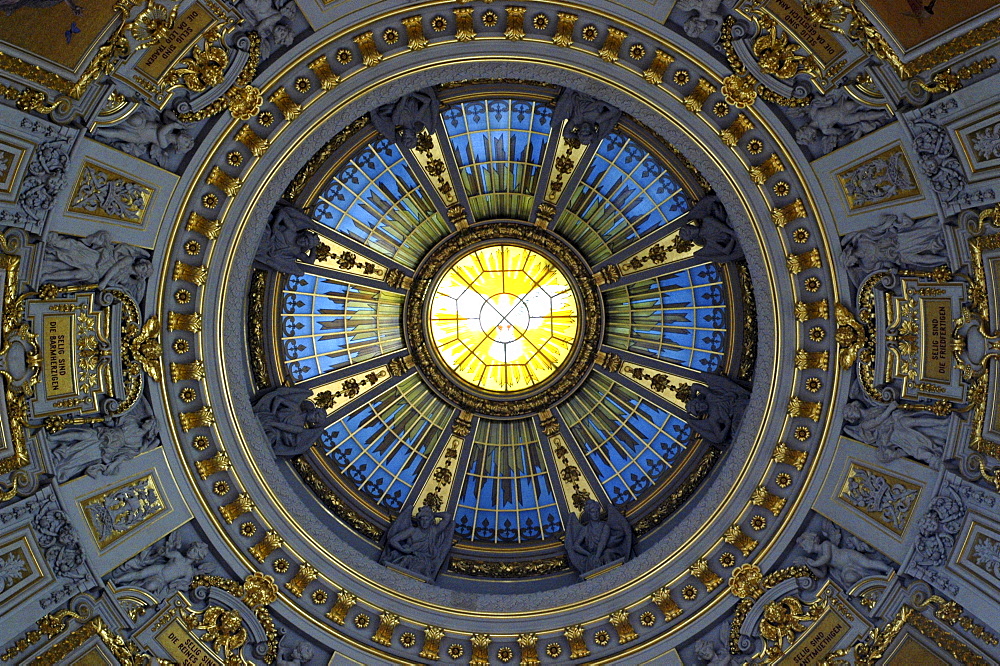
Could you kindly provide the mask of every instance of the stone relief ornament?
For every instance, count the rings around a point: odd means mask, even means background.
[[[117,586],[136,586],[144,589],[160,600],[173,591],[186,589],[193,578],[198,575],[211,573],[215,568],[215,564],[207,560],[209,553],[207,545],[200,541],[194,541],[184,546],[178,532],[173,532],[160,542],[150,546],[114,570],[110,576]]]
[[[911,125],[913,136],[913,143],[919,158],[919,167],[931,184],[932,188],[947,202],[955,200],[966,189],[967,179],[956,153],[955,147],[946,129],[933,122],[925,115],[914,119]]]
[[[805,123],[796,130],[795,137],[798,144],[805,146],[809,146],[817,157],[824,155],[839,147],[857,140],[863,136],[888,123],[892,119],[885,110],[864,106],[840,90],[836,89],[826,95],[816,98],[807,106],[789,108],[787,112],[790,117],[804,119]]]
[[[925,514],[916,523],[918,535],[913,563],[921,567],[939,567],[946,563],[955,545],[956,535],[960,532],[966,512],[966,507],[959,494],[949,488],[946,494],[939,495],[933,499]]]
[[[705,373],[699,377],[700,384],[693,384],[685,398],[687,412],[695,418],[687,420],[694,432],[700,435],[707,442],[717,445],[722,445],[730,441],[738,430],[744,413],[749,402],[750,391],[741,383],[723,376]]]
[[[51,450],[56,480],[63,483],[83,473],[95,478],[99,476],[114,476],[123,463],[160,445],[156,420],[148,403],[143,397],[137,406],[128,412],[113,419],[107,424],[103,423],[68,427],[56,433],[46,434],[45,438]]]
[[[707,666],[732,666],[735,662],[728,650],[724,645],[716,641],[705,639],[701,639],[696,642],[694,646],[694,656]]]
[[[144,297],[148,278],[153,271],[148,251],[130,245],[115,242],[108,231],[99,231],[82,238],[50,232],[46,235],[42,269],[42,274],[47,283],[59,286],[86,285],[95,285],[100,289],[122,289],[137,303],[141,303]]]
[[[919,191],[905,155],[899,145],[894,147],[875,157],[867,160],[855,167],[841,172],[837,174],[851,210],[856,210],[882,203],[917,195]]]
[[[62,585],[39,602],[43,608],[50,607],[79,590],[90,588],[91,578],[76,531],[70,523],[66,514],[60,507],[54,496],[50,497],[36,508],[37,513],[32,520],[32,528],[49,568]]]
[[[323,433],[328,422],[326,410],[316,406],[310,398],[311,390],[302,388],[279,386],[259,398],[254,406],[254,412],[260,421],[265,433],[278,457],[292,457],[300,455],[309,450]]]
[[[286,652],[280,653],[278,658],[274,662],[274,666],[305,666],[311,662],[315,655],[314,649],[309,643],[300,642]]]
[[[563,129],[563,137],[568,141],[577,141],[583,145],[598,143],[612,131],[620,118],[622,112],[608,103],[570,89],[565,89],[557,101],[552,117],[552,126],[558,126],[564,119],[567,123]]]
[[[632,554],[633,536],[631,526],[621,513],[612,506],[605,510],[596,500],[587,500],[578,519],[575,515],[566,521],[565,545],[569,562],[585,579],[589,573],[608,565],[628,560]]]
[[[723,9],[722,0],[678,0],[674,6],[674,11],[691,12],[682,24],[685,32],[689,37],[697,39],[707,32],[712,31],[718,31],[722,24],[723,18],[721,10]]]
[[[830,521],[824,518],[820,532],[808,531],[800,535],[795,543],[806,553],[801,562],[820,578],[830,577],[839,583],[849,588],[863,578],[875,575],[888,575],[895,570],[892,565],[881,560],[872,547],[843,530]]]
[[[687,214],[691,221],[679,229],[679,237],[684,241],[699,246],[692,254],[699,259],[719,263],[725,263],[742,259],[744,254],[735,234],[728,224],[726,212],[715,194],[709,194],[698,201]]]
[[[33,152],[25,175],[22,181],[18,202],[21,209],[30,219],[39,222],[43,221],[53,206],[56,198],[67,184],[65,173],[69,162],[70,142],[66,139],[56,139],[39,144]]]
[[[271,217],[270,223],[266,228],[255,258],[257,262],[273,270],[290,275],[302,276],[305,272],[300,263],[310,263],[316,259],[320,241],[318,234],[311,230],[312,218],[294,205],[282,199],[278,204]]]
[[[194,147],[194,138],[185,126],[171,110],[159,112],[149,105],[140,105],[137,110],[119,124],[102,128],[94,135],[97,139],[138,158],[150,161],[163,168],[176,163]]]
[[[437,512],[425,505],[420,507],[414,516],[406,509],[395,520],[387,532],[380,560],[382,564],[393,565],[431,581],[436,578],[451,548],[455,522],[449,513]]]
[[[439,110],[440,104],[433,89],[427,88],[404,96],[394,102],[380,106],[369,114],[373,126],[388,140],[410,150],[418,146],[418,135],[425,131],[432,135],[438,127],[440,120]]]
[[[894,401],[878,404],[867,404],[861,400],[851,400],[844,408],[844,432],[850,437],[877,447],[880,461],[887,463],[905,456],[925,463],[935,469],[940,468],[943,449],[951,418],[938,416],[925,411],[905,411]]]
[[[874,226],[844,235],[841,241],[843,251],[842,260],[854,285],[858,286],[867,275],[879,270],[896,271],[903,268],[913,268],[923,270],[932,270],[947,263],[946,250],[942,225],[936,216],[914,219],[904,214],[885,213],[881,215],[879,222]]]
[[[243,0],[239,6],[246,19],[248,27],[257,32],[261,39],[261,57],[263,61],[267,59],[280,48],[291,46],[294,42],[295,35],[291,24],[299,12],[294,0]]]

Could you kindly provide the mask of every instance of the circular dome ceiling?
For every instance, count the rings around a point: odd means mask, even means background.
[[[216,364],[187,403],[168,389],[178,450],[237,566],[266,567],[283,577],[282,604],[365,654],[399,650],[344,618],[401,617],[399,631],[493,636],[497,646],[536,632],[564,650],[570,626],[606,621],[611,612],[656,613],[639,631],[674,637],[722,611],[719,586],[729,567],[772,556],[772,546],[798,518],[781,508],[803,491],[811,473],[799,447],[819,446],[831,412],[825,398],[837,387],[835,364],[807,369],[822,387],[815,396],[798,392],[797,349],[820,355],[832,347],[833,331],[813,315],[775,309],[798,298],[796,273],[818,278],[808,300],[837,302],[836,285],[809,193],[764,110],[722,103],[715,74],[695,58],[658,59],[650,79],[638,68],[635,91],[618,80],[626,62],[603,60],[598,43],[558,49],[558,68],[529,55],[539,43],[477,39],[475,58],[462,61],[463,42],[400,51],[391,69],[333,62],[349,34],[302,48],[270,82],[258,117],[220,128],[200,153],[170,243],[169,261],[188,261],[190,248],[202,248],[206,276],[193,303],[171,306],[167,332],[183,341],[167,353],[182,363],[194,352]],[[529,326],[541,307],[526,289],[482,288],[474,318],[454,305],[454,319],[481,336],[435,330],[435,304],[455,274],[469,256],[483,256],[490,247],[532,252],[563,277],[576,304],[576,335]],[[461,375],[462,360],[493,368],[493,354],[521,339],[543,346],[558,332],[566,356],[525,386]],[[391,13],[370,25],[376,36],[407,17]],[[241,510],[262,516],[257,531],[242,531]],[[449,364],[448,341],[475,349]],[[319,588],[342,592],[324,602],[309,596]],[[162,303],[181,287],[164,280]],[[777,512],[759,521],[760,501]],[[620,658],[629,646],[607,650],[607,659]]]
[[[274,271],[274,374],[310,400],[310,413],[327,412],[302,435],[317,445],[300,461],[323,480],[321,498],[335,496],[367,525],[361,535],[417,528],[416,511],[426,505],[440,516],[424,533],[447,521],[456,543],[437,552],[424,540],[422,556],[435,561],[448,550],[438,585],[460,585],[467,575],[512,579],[548,575],[572,583],[574,529],[588,499],[600,504],[603,519],[640,527],[634,550],[597,554],[596,560],[621,561],[648,546],[649,534],[692,494],[739,427],[752,366],[740,363],[755,340],[733,325],[734,314],[752,323],[756,314],[744,306],[743,252],[726,224],[725,211],[665,142],[616,109],[571,90],[539,85],[486,82],[421,91],[372,112],[392,118],[379,134],[365,127],[326,158],[304,207],[313,217],[293,233],[304,239],[292,276]],[[735,402],[725,407],[699,403],[700,387],[728,381]],[[275,266],[273,238],[283,212],[258,254],[259,263]],[[456,216],[445,200],[467,201],[470,219]],[[383,559],[394,548],[385,535],[374,543]],[[267,389],[257,403],[275,411]],[[442,105],[433,116],[419,109]]]

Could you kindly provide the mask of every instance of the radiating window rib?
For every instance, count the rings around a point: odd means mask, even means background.
[[[454,410],[431,393],[417,376],[410,376],[326,429],[320,440],[321,449],[347,481],[380,505],[395,512],[405,504],[422,469],[452,418]]]
[[[501,542],[521,542],[550,538],[562,530],[562,522],[553,492],[553,487],[542,452],[539,434],[533,420],[497,421],[481,419],[473,435],[470,459],[456,510],[456,535],[472,541]]]
[[[283,292],[281,308],[282,356],[287,371],[298,382],[353,364],[376,358],[403,348],[400,320],[403,298],[400,294],[306,273],[302,277],[290,276]]]
[[[606,318],[606,342],[609,346],[707,372],[715,372],[722,364],[725,353],[728,320],[725,299],[725,287],[721,273],[714,264],[705,264],[673,272],[658,278],[640,281],[626,286],[612,288],[605,292]]]
[[[690,435],[690,427],[677,417],[605,376],[595,373],[590,376],[578,392],[557,409],[608,496],[616,504],[620,505],[643,497],[673,466],[686,448]]]

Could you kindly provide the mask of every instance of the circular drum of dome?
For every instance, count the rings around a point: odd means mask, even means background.
[[[538,227],[516,222],[490,222],[463,229],[446,238],[428,253],[418,268],[404,306],[406,343],[423,377],[439,396],[465,411],[498,418],[513,417],[545,410],[569,396],[585,377],[595,361],[603,335],[603,305],[596,283],[584,259],[560,238]]]

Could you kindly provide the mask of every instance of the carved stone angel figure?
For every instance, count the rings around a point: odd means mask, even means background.
[[[568,88],[560,95],[553,112],[552,124],[556,127],[563,119],[567,121],[562,133],[566,140],[576,140],[585,145],[600,141],[612,131],[621,116],[621,111],[607,103]]]
[[[194,541],[184,547],[179,533],[175,531],[169,535],[161,542],[151,545],[134,557],[113,571],[111,577],[117,586],[135,586],[143,588],[159,599],[176,590],[185,589],[195,575],[211,573],[215,568],[214,563],[205,560],[209,554],[208,546],[202,541]]]
[[[52,451],[56,480],[61,483],[67,481],[85,472],[92,477],[115,475],[122,464],[140,454],[154,448],[160,444],[156,421],[148,402],[142,397],[133,408],[124,414],[113,419],[110,424],[81,425],[68,427],[56,433],[44,435]]]
[[[704,374],[701,378],[705,388],[697,384],[692,386],[689,398],[686,402],[686,410],[695,418],[687,420],[694,432],[701,435],[702,439],[712,444],[721,445],[729,441],[738,430],[744,413],[749,403],[750,392],[746,387],[736,381],[720,375]]]
[[[315,257],[315,251],[320,242],[318,234],[310,228],[311,218],[304,212],[289,202],[280,199],[273,213],[257,251],[255,260],[273,270],[291,275],[302,276],[305,271],[299,262],[311,262]]]
[[[846,532],[829,520],[823,519],[821,532],[808,531],[800,535],[796,543],[804,550],[806,555],[801,561],[817,576],[824,577],[828,575],[848,587],[865,577],[875,575],[887,575],[894,570],[892,565],[879,559],[872,547]]]
[[[114,288],[124,290],[138,303],[142,302],[145,292],[147,280],[152,272],[152,265],[147,251],[127,244],[114,242],[110,233],[102,230],[80,238],[49,232],[46,236],[41,279],[47,283],[63,286],[96,284],[101,289]]]
[[[935,469],[939,469],[950,420],[929,413],[902,410],[896,402],[869,405],[860,400],[850,400],[844,409],[844,432],[851,438],[878,447],[880,461],[887,462],[906,456],[925,463]]]
[[[689,223],[680,228],[679,235],[681,239],[691,242],[700,247],[693,252],[694,256],[705,261],[724,263],[742,259],[744,254],[735,234],[728,224],[726,212],[715,194],[711,194],[700,199],[688,213]]]
[[[310,389],[280,386],[258,398],[253,409],[278,457],[291,457],[303,454],[310,449],[324,431],[327,420],[326,410],[318,407],[310,400],[311,393]]]
[[[856,286],[864,277],[877,270],[895,270],[905,267],[929,270],[945,264],[947,260],[944,254],[946,249],[942,227],[937,217],[927,217],[916,220],[906,215],[886,213],[875,226],[846,234],[842,240],[843,253],[842,260]]]
[[[436,578],[451,548],[454,529],[454,521],[448,513],[437,512],[425,505],[419,508],[415,517],[411,516],[409,509],[405,509],[389,528],[380,558],[382,564],[391,564],[414,573],[429,581]]]
[[[146,105],[141,105],[136,111],[123,121],[116,125],[100,128],[96,134],[97,138],[108,142],[115,147],[138,158],[148,160],[160,166],[166,166],[176,156],[183,156],[195,146],[194,139],[184,124],[180,122],[171,110],[158,111]]]
[[[841,146],[851,142],[887,123],[891,118],[884,109],[864,106],[846,94],[836,89],[826,95],[816,98],[809,106],[787,110],[791,117],[807,118],[807,122],[798,129],[795,135],[797,143],[808,146],[816,144],[824,155]]]
[[[578,519],[574,516],[567,519],[565,545],[569,562],[582,576],[593,570],[616,561],[629,559],[632,553],[633,536],[631,526],[620,512],[612,506],[605,511],[596,500],[587,500]]]
[[[406,95],[394,102],[380,106],[370,113],[371,124],[389,141],[411,150],[417,146],[417,135],[426,129],[432,135],[440,122],[438,99],[433,89],[427,88]]]

